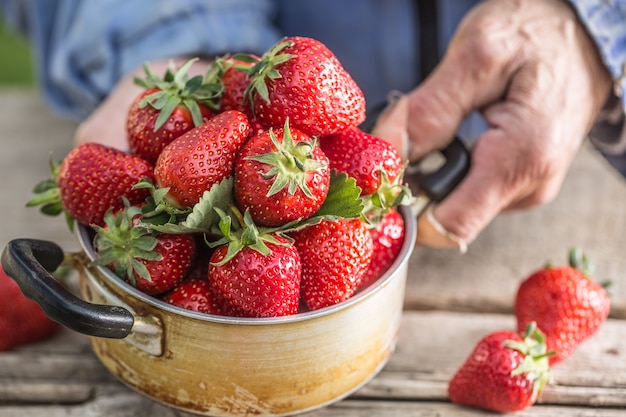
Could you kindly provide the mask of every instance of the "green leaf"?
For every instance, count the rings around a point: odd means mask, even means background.
[[[60,189],[55,186],[55,188],[48,189],[44,191],[42,191],[37,195],[31,199],[26,202],[26,207],[33,207],[38,206],[43,204],[56,203],[60,203],[61,201]]]
[[[190,79],[185,83],[184,90],[184,94],[187,95],[192,94],[202,86],[203,82],[203,76],[199,75],[196,75]]]
[[[48,191],[54,189],[58,189],[58,185],[56,180],[50,178],[41,181],[34,186],[32,190],[33,194],[40,194]]]
[[[133,241],[133,245],[135,249],[146,252],[152,252],[158,243],[157,238],[152,236],[143,236]],[[153,256],[147,255],[151,257]],[[144,258],[147,259],[149,258]]]
[[[204,121],[201,112],[200,108],[195,100],[191,99],[183,99],[183,105],[188,108],[191,114],[193,122],[196,127],[201,125]]]
[[[210,232],[213,226],[218,224],[220,220],[219,214],[215,209],[227,210],[229,205],[232,201],[233,177],[229,177],[216,184],[209,190],[204,192],[198,203],[195,204],[191,211],[182,222],[175,224],[170,223],[162,225],[146,225],[151,229],[164,233],[176,234],[189,233],[206,233]]]
[[[343,173],[337,173],[333,170],[331,173],[331,180],[328,195],[321,207],[313,216],[334,216],[340,218],[355,218],[361,216],[364,206],[363,201],[360,197],[361,192],[361,188],[356,185],[356,180]]]
[[[156,131],[162,127],[170,117],[174,110],[181,102],[181,98],[176,96],[168,96],[168,99],[165,105],[161,110],[157,119],[155,123],[154,131]]]
[[[41,213],[51,216],[56,216],[64,212],[64,208],[62,204],[63,203],[57,202],[59,203],[54,203],[44,204],[40,209]]]
[[[130,259],[130,266],[132,269],[132,271],[140,277],[148,281],[152,282],[151,276],[146,266],[140,261],[134,258]],[[127,271],[127,277],[129,278],[133,276],[133,272]]]
[[[173,80],[176,84],[180,85],[184,85],[184,84],[187,79],[187,75],[192,65],[200,59],[196,57],[188,60],[181,66],[179,68],[176,72]]]
[[[238,53],[233,56],[233,59],[251,64],[259,62],[259,58],[249,54]]]

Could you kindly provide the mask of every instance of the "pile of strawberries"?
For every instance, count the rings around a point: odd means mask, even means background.
[[[136,80],[144,89],[127,112],[128,153],[101,144],[89,143],[75,147],[53,171],[53,179],[39,184],[29,205],[41,205],[45,214],[65,213],[70,224],[76,221],[94,229],[95,263],[110,268],[116,275],[142,291],[180,307],[212,314],[248,317],[284,316],[333,305],[349,298],[384,273],[394,261],[404,240],[404,221],[396,208],[412,199],[403,181],[404,165],[397,150],[387,142],[358,128],[365,118],[365,101],[361,90],[329,49],[315,39],[293,36],[281,40],[260,57],[246,54],[224,55],[208,66],[204,75],[189,78],[188,71],[195,59],[158,77],[146,66],[146,78]]]
[[[463,405],[499,412],[510,412],[522,410],[531,406],[537,401],[544,387],[551,380],[551,367],[565,360],[584,342],[596,334],[610,313],[610,298],[604,286],[590,279],[591,264],[585,255],[577,248],[571,248],[568,265],[543,267],[529,275],[520,283],[515,296],[515,316],[517,323],[517,332],[509,330],[499,330],[489,334],[479,341],[472,352],[450,381],[448,391],[451,401]]]

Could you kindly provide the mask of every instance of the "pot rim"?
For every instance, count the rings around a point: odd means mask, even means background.
[[[108,268],[101,266],[88,266],[95,268],[107,280],[109,284],[156,308],[193,319],[225,324],[248,325],[266,325],[292,323],[314,319],[333,314],[337,311],[349,308],[376,294],[380,289],[384,287],[393,279],[399,279],[397,272],[403,264],[407,262],[413,251],[417,230],[417,221],[409,206],[402,206],[397,209],[402,214],[405,224],[405,235],[402,247],[397,257],[390,267],[381,277],[364,289],[359,291],[349,299],[327,307],[286,316],[274,317],[242,317],[224,316],[198,312],[175,306],[165,302],[154,296],[144,293],[118,277]],[[89,227],[81,224],[77,224],[76,233],[80,246],[91,263],[96,257],[91,240]]]

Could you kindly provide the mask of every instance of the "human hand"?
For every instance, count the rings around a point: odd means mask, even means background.
[[[604,66],[593,42],[565,0],[489,0],[479,4],[462,21],[441,62],[428,79],[394,106],[389,116],[376,127],[375,133],[399,145],[403,143],[398,129],[389,123],[404,123],[410,144],[407,150],[409,159],[415,160],[429,152],[442,147],[453,137],[464,118],[475,110],[479,110],[489,127],[479,138],[472,152],[471,168],[465,180],[431,213],[439,224],[457,240],[440,246],[462,246],[455,243],[470,243],[501,211],[533,207],[546,203],[556,196],[571,162],[607,98],[611,88],[611,78]]]
[[[138,69],[124,76],[97,109],[77,127],[74,138],[75,145],[88,142],[102,143],[123,150],[129,150],[126,132],[126,119],[128,111],[133,101],[142,91],[142,87],[136,85],[133,81],[135,77],[144,77],[143,67]],[[186,59],[161,60],[147,63],[152,72],[158,75],[164,74],[168,67],[172,65],[177,68],[184,63]],[[199,60],[192,65],[189,71],[190,76],[204,74],[209,63],[204,60]]]

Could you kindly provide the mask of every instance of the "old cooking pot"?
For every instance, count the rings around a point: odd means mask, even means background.
[[[15,279],[24,293],[40,304],[50,317],[71,329],[89,335],[94,352],[108,370],[129,387],[160,403],[189,412],[212,416],[275,416],[295,414],[327,405],[349,395],[372,379],[386,363],[395,348],[401,318],[408,261],[414,246],[417,213],[404,206],[402,212],[406,225],[406,239],[398,258],[384,276],[348,300],[331,307],[281,318],[239,318],[208,315],[178,308],[144,294],[121,280],[106,268],[92,266],[94,255],[89,228],[78,226],[77,233],[83,252],[66,255],[56,243],[30,239],[17,239],[10,242],[2,253],[2,265],[8,275]],[[435,172],[411,174],[411,179],[421,183],[422,199],[439,201],[457,184],[467,171],[469,160],[466,150],[458,140],[443,151],[447,162]],[[79,269],[80,298],[67,291],[48,271],[54,271],[64,260]]]

